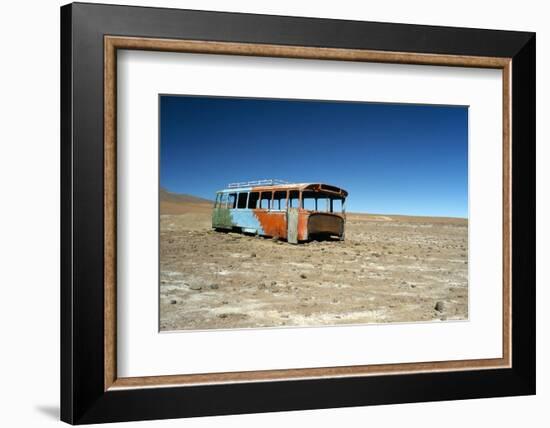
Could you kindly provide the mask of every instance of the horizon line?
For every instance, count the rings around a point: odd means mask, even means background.
[[[449,215],[440,215],[418,214],[394,213],[373,212],[357,211],[345,211],[346,214],[350,214],[371,215],[375,216],[412,217],[440,218],[444,218],[462,220],[469,220],[469,217],[464,217]],[[159,191],[162,190],[175,195],[189,196],[193,197],[214,203],[214,200],[207,199],[203,197],[188,193],[178,193],[170,190],[164,186],[159,186]],[[160,203],[160,196],[159,201]]]

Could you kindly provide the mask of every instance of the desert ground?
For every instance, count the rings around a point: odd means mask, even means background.
[[[322,325],[463,320],[468,318],[468,224],[466,219],[362,214],[347,214],[345,241],[317,241],[293,245],[279,240],[232,233],[222,233],[211,230],[211,202],[195,197],[161,192],[160,215],[160,331]]]

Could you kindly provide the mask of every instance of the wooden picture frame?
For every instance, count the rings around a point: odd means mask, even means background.
[[[529,33],[360,22],[72,3],[61,8],[61,130],[62,247],[61,320],[61,419],[72,424],[379,404],[531,394],[535,393],[535,34]],[[116,49],[130,49],[195,53],[454,66],[502,69],[503,77],[503,291],[503,358],[398,364],[354,366],[127,378],[117,377],[116,361]]]

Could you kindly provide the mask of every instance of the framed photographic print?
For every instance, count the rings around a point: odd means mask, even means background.
[[[61,143],[62,169],[61,398],[62,420],[75,424],[535,394],[535,37],[533,33],[73,3],[61,8]]]

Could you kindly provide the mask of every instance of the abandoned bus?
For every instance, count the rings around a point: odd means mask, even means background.
[[[348,194],[345,190],[334,186],[320,183],[305,183],[295,184],[274,180],[261,180],[229,184],[227,188],[217,192],[212,217],[212,227],[217,230],[230,230],[284,239],[291,243],[297,243],[319,237],[336,237],[343,240],[345,233],[345,199]]]

